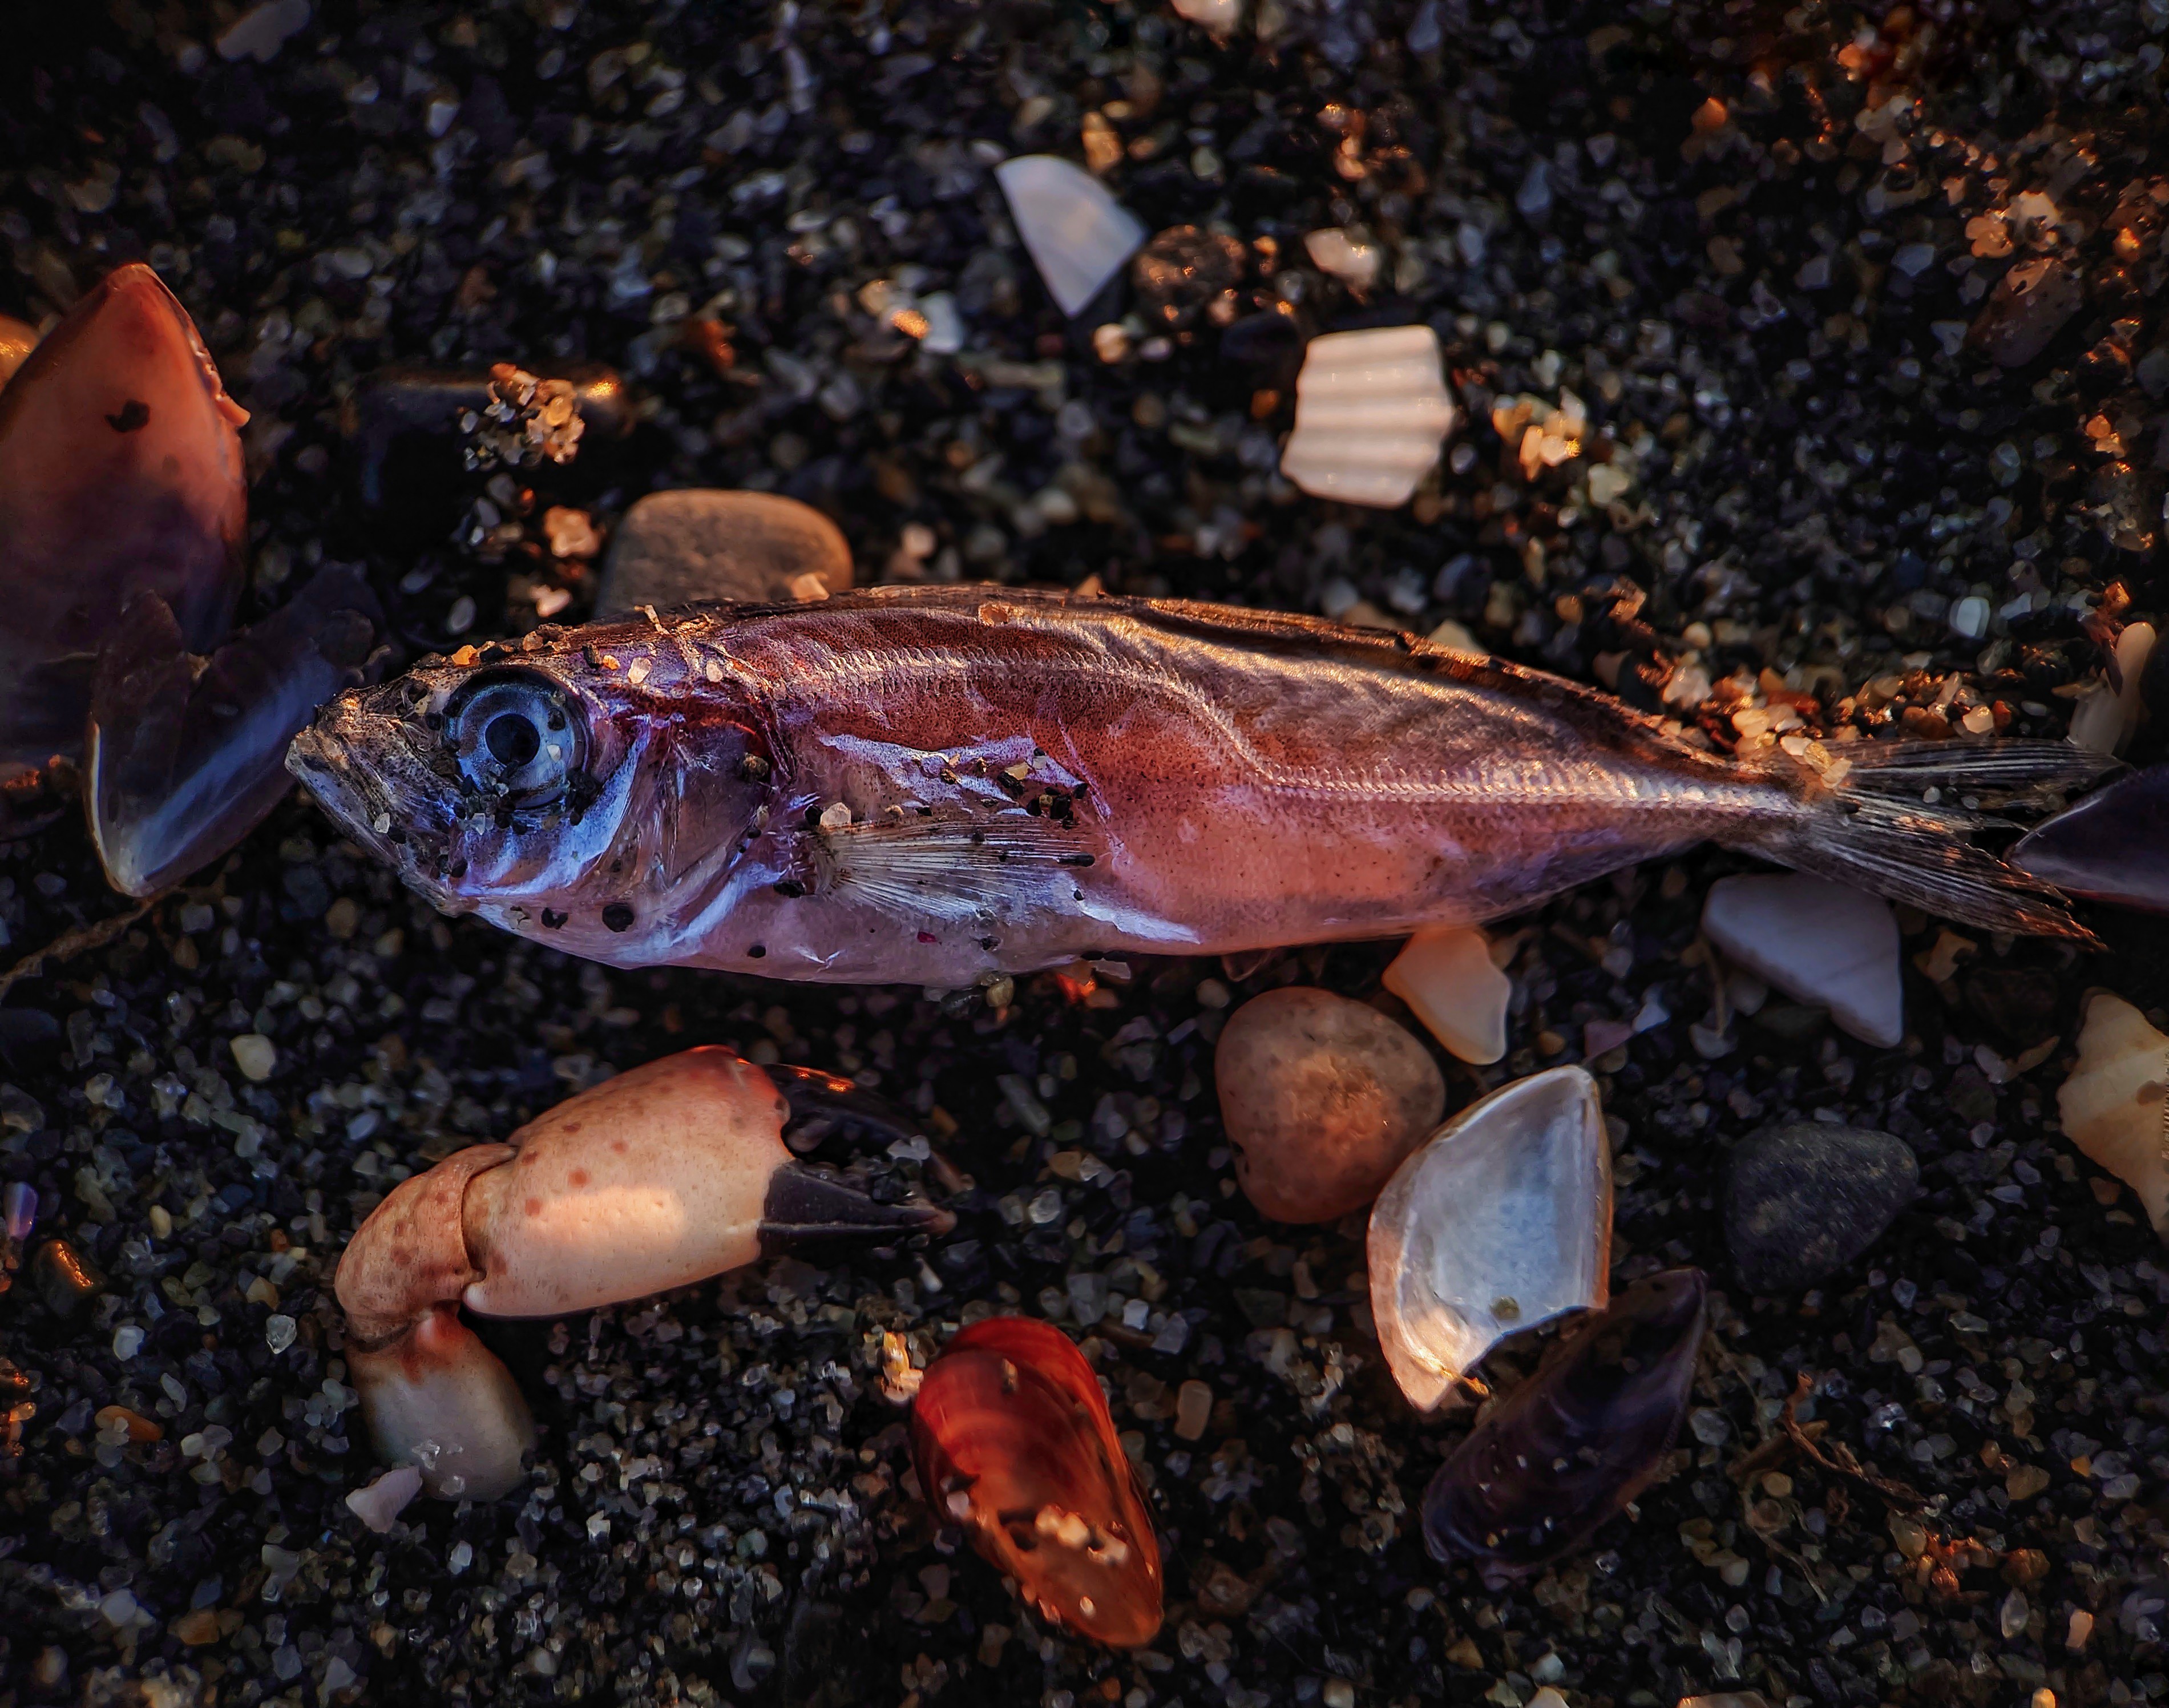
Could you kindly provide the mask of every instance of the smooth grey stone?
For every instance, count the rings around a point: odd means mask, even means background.
[[[1882,1131],[1818,1124],[1801,1124],[1766,1129],[1744,1142],[1734,1153],[1725,1186],[1724,1218],[1728,1245],[1741,1278],[1755,1294],[1777,1294],[1802,1289],[1856,1260],[1873,1246],[1919,1190],[1919,1166],[1906,1143]]]
[[[845,592],[853,583],[849,546],[837,526],[820,512],[794,499],[756,491],[679,489],[652,494],[636,503],[620,522],[610,543],[597,597],[597,617],[624,616],[644,605],[660,608],[702,600],[784,601],[800,596],[792,583],[810,573],[831,593]]]

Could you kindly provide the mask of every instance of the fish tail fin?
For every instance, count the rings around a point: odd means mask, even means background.
[[[1878,742],[1826,748],[1820,767],[1782,755],[1763,764],[1772,776],[1799,793],[1804,810],[1740,845],[1787,866],[1916,906],[1934,915],[1993,931],[2093,941],[2058,890],[1971,842],[1974,833],[2009,825],[1983,805],[2045,808],[2063,793],[2081,788],[2117,765],[2114,759],[2064,743],[2014,739],[1980,744],[1929,741]]]

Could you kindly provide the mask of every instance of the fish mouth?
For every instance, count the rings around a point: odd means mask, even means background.
[[[472,910],[475,903],[446,889],[434,874],[449,843],[449,816],[437,804],[441,782],[394,725],[371,730],[370,724],[388,724],[365,710],[360,693],[349,693],[332,701],[289,744],[285,766],[348,837],[394,867],[408,884],[425,894],[442,911],[462,913]]]

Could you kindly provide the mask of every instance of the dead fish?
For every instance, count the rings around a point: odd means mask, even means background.
[[[2083,936],[2054,891],[1968,844],[1980,819],[1955,795],[2087,778],[2104,762],[2065,744],[1858,744],[1739,764],[1695,750],[1608,697],[1506,662],[1301,616],[1197,604],[965,588],[877,589],[804,606],[705,606],[461,651],[386,686],[341,695],[294,744],[288,763],[341,825],[440,907],[615,965],[688,964],[808,979],[919,982],[946,988],[1107,952],[1214,953],[1390,935],[1511,914],[1616,869],[1712,840],[1992,930]]]
[[[93,289],[34,350],[0,392],[0,588],[5,588],[8,619],[0,625],[0,771],[42,769],[54,757],[80,758],[96,654],[131,600],[147,591],[163,599],[192,651],[207,652],[225,638],[240,592],[246,519],[245,468],[237,430],[249,418],[228,396],[189,316],[147,265],[122,266]]]

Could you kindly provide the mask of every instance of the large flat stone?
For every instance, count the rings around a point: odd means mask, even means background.
[[[614,533],[598,591],[597,616],[624,616],[647,604],[660,608],[702,600],[782,601],[804,596],[809,586],[802,578],[813,576],[825,595],[849,590],[853,579],[850,547],[838,526],[822,513],[794,499],[761,492],[681,488],[653,494],[634,504]]]

